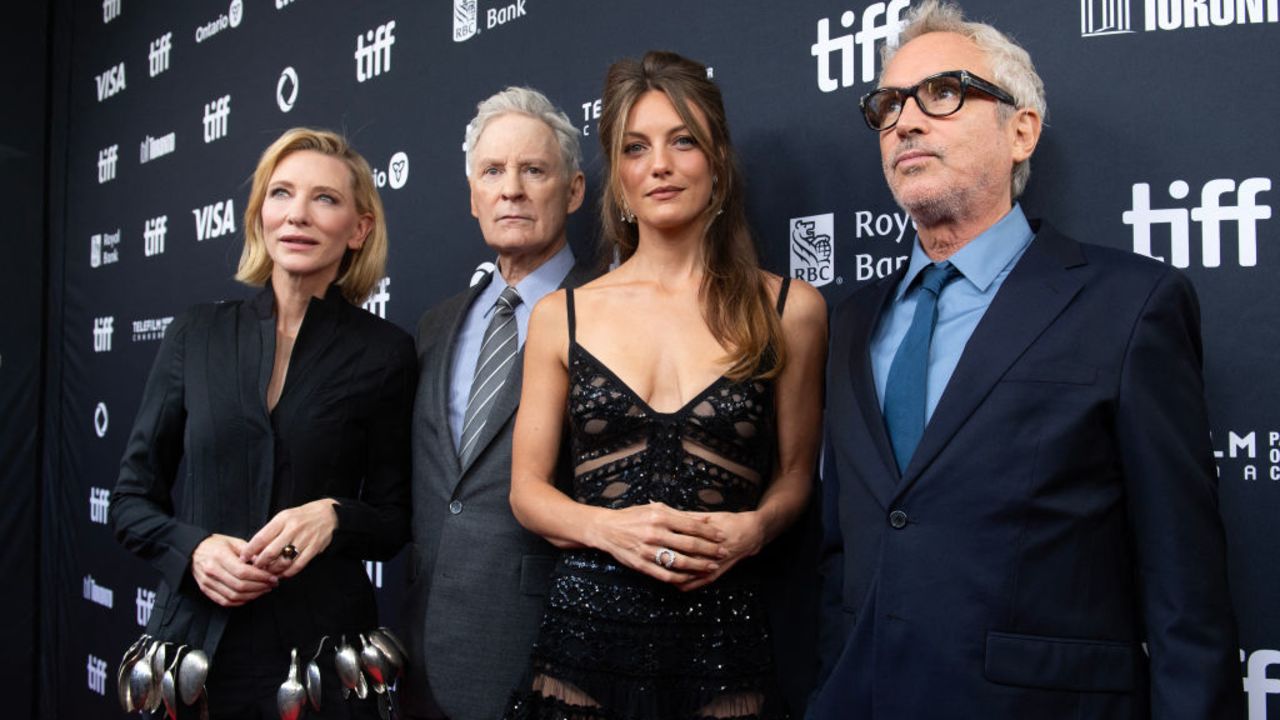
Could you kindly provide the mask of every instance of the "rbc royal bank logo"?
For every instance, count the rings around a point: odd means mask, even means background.
[[[94,233],[90,239],[90,265],[94,268],[109,264],[113,264],[119,261],[121,232],[118,228],[114,233]]]
[[[93,321],[93,349],[95,353],[109,352],[112,348],[112,341],[114,330],[113,326],[114,320],[114,316],[107,316],[103,317],[96,317]]]
[[[804,280],[815,286],[821,286],[830,283],[834,276],[834,215],[829,213],[820,215],[795,218],[790,219],[790,268],[792,277]]]
[[[1133,227],[1133,251],[1165,262],[1167,257],[1154,251],[1152,227],[1156,225],[1168,226],[1169,249],[1167,261],[1177,268],[1188,268],[1191,263],[1191,222],[1198,223],[1200,232],[1200,264],[1208,269],[1222,265],[1223,223],[1234,223],[1236,228],[1236,262],[1241,267],[1257,266],[1258,222],[1272,217],[1272,207],[1258,202],[1258,195],[1270,191],[1273,185],[1270,178],[1247,178],[1239,183],[1231,179],[1212,179],[1203,184],[1200,193],[1200,205],[1194,208],[1176,207],[1152,208],[1150,184],[1146,183],[1132,184],[1132,208],[1122,213],[1122,222]],[[1185,200],[1190,194],[1190,185],[1179,178],[1168,185],[1168,195],[1171,200]],[[1234,203],[1223,200],[1234,194]]]
[[[393,33],[397,22],[392,20],[357,37],[357,46],[354,55],[356,62],[356,76],[358,82],[364,82],[385,72],[391,72],[391,52],[396,40]]]
[[[453,0],[453,41],[458,42],[464,41],[475,35],[478,29],[478,11],[477,0]]]
[[[823,93],[856,85],[855,72],[856,66],[861,66],[860,81],[866,83],[875,80],[879,44],[886,42],[896,43],[904,24],[901,14],[910,6],[910,0],[892,0],[872,3],[863,10],[857,32],[852,31],[858,16],[853,10],[847,10],[840,15],[840,26],[851,32],[835,37],[831,37],[831,20],[825,17],[817,22],[817,40],[811,47],[811,55],[817,59],[817,85]],[[839,69],[838,74],[833,74],[833,57]],[[860,48],[859,56],[855,63],[855,48]]]
[[[386,309],[391,296],[389,292],[390,277],[383,277],[378,282],[375,288],[368,298],[363,304],[365,310],[384,319],[386,318]]]
[[[1167,31],[1185,29],[1280,22],[1280,3],[1272,0],[1176,0],[1144,0],[1141,28],[1145,31]],[[1081,37],[1093,37],[1134,33],[1130,0],[1080,0]]]

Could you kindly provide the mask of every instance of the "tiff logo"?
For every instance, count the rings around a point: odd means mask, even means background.
[[[106,689],[107,664],[105,660],[99,658],[89,653],[87,664],[87,671],[88,689],[100,695],[105,695]]]
[[[103,0],[102,4],[103,18],[103,24],[108,23],[120,15],[122,8],[122,0]]]
[[[354,55],[356,62],[356,74],[358,82],[364,82],[371,78],[391,70],[391,51],[396,39],[393,34],[396,22],[393,20],[357,37],[357,47]]]
[[[875,78],[877,46],[880,42],[896,43],[903,24],[901,13],[910,5],[910,0],[891,0],[887,2],[876,2],[869,5],[863,10],[860,29],[856,32],[831,38],[830,19],[824,18],[817,22],[817,40],[811,47],[811,55],[817,59],[817,85],[822,92],[830,92],[855,85],[855,46],[861,46],[861,82],[871,82]],[[841,28],[849,29],[853,27],[857,15],[853,10],[846,10],[840,17]],[[838,77],[832,74],[832,56],[837,56],[840,70]]]
[[[150,77],[154,77],[169,69],[172,32],[168,32],[151,42],[148,53]]]
[[[1176,267],[1185,268],[1190,265],[1190,220],[1199,223],[1201,228],[1201,265],[1207,268],[1221,266],[1221,225],[1224,221],[1237,223],[1237,260],[1240,267],[1257,266],[1257,221],[1272,218],[1271,206],[1257,204],[1257,195],[1271,190],[1271,180],[1267,178],[1248,178],[1237,185],[1232,179],[1214,179],[1205,183],[1200,194],[1200,207],[1152,209],[1149,183],[1135,183],[1132,188],[1132,208],[1122,213],[1122,222],[1133,226],[1134,252],[1164,261],[1164,257],[1154,253],[1152,246],[1152,225],[1167,225],[1170,230],[1170,263]],[[1189,196],[1190,186],[1184,180],[1174,180],[1168,187],[1169,198],[1181,201]],[[1223,204],[1223,197],[1235,192],[1235,204]]]
[[[123,61],[95,77],[96,93],[99,103],[115,95],[126,88],[125,64]]]
[[[156,601],[156,592],[151,590],[144,589],[139,587],[137,590],[135,603],[136,607],[136,621],[139,626],[145,627],[148,623]]]
[[[364,309],[384,319],[386,316],[386,307],[391,297],[388,289],[390,284],[390,277],[384,277],[379,280],[375,289],[370,295],[363,305]]]
[[[201,241],[222,236],[236,231],[233,202],[232,198],[192,210],[195,220],[197,241]]]
[[[167,215],[163,215],[145,221],[144,228],[144,255],[148,257],[165,253],[165,239],[167,231]]]
[[[108,518],[110,499],[110,495],[109,491],[103,488],[95,487],[91,487],[89,496],[90,512],[90,519],[92,523],[99,524],[108,524]]]
[[[1129,9],[1129,0],[1081,0],[1081,36],[1086,37],[1131,33],[1131,17]]]
[[[203,118],[203,139],[205,143],[210,143],[226,136],[228,131],[228,125],[231,95],[224,95],[218,99],[205,103]]]
[[[834,214],[825,214],[791,219],[790,246],[790,267],[792,276],[806,281],[816,286],[826,285],[833,280],[834,248],[832,240],[834,233]]]
[[[106,148],[101,149],[98,154],[97,163],[97,176],[99,184],[103,184],[116,178],[116,174],[118,155],[118,144],[114,144]]]
[[[83,580],[83,598],[94,603],[110,609],[113,608],[113,591],[96,583],[92,576],[86,575]]]
[[[112,339],[114,330],[113,325],[114,320],[113,316],[107,316],[94,318],[93,325],[93,348],[95,353],[109,352],[112,348]]]
[[[1261,649],[1249,654],[1246,662],[1246,652],[1241,648],[1240,653],[1241,662],[1245,667],[1245,674],[1243,678],[1243,688],[1246,698],[1249,720],[1265,720],[1268,716],[1268,695],[1280,694],[1280,679],[1269,677],[1269,669],[1280,664],[1280,651],[1268,649]]]

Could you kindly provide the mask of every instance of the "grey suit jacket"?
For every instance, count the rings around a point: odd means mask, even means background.
[[[427,311],[419,323],[417,341],[420,374],[413,415],[412,537],[406,617],[412,661],[407,680],[401,683],[404,706],[410,716],[435,717],[442,713],[452,720],[492,720],[497,717],[528,666],[530,652],[543,612],[545,589],[558,552],[546,541],[519,526],[509,506],[513,420],[522,388],[522,355],[517,357],[510,379],[499,392],[470,465],[460,466],[448,420],[451,363],[458,330],[473,299],[492,278],[492,273],[480,283]],[[572,269],[561,286],[577,286],[595,275],[581,262]],[[568,482],[567,455],[562,452],[558,478]]]

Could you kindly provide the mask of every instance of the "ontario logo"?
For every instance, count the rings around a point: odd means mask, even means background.
[[[832,282],[834,275],[834,214],[828,214],[791,218],[790,223],[790,272],[792,277],[804,280],[815,286],[822,286]]]

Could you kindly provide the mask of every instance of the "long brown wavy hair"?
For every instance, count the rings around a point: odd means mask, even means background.
[[[617,164],[624,149],[626,120],[639,97],[652,90],[663,92],[671,101],[686,127],[706,156],[714,175],[711,201],[699,220],[705,224],[703,263],[704,274],[700,292],[703,317],[716,340],[729,349],[727,377],[734,380],[774,377],[784,365],[785,350],[780,323],[759,265],[755,243],[745,215],[743,183],[732,146],[720,89],[708,79],[706,66],[671,52],[649,51],[641,60],[625,59],[612,64],[606,75],[599,135],[607,168],[607,186],[602,195],[602,240],[606,258],[616,253],[620,263],[635,253],[639,238],[637,225],[622,218],[626,204]],[[705,118],[705,127],[690,110],[696,106]]]

